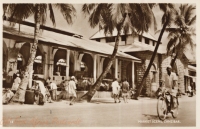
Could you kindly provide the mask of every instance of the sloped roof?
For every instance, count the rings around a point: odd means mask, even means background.
[[[196,71],[196,67],[192,66],[193,65],[188,65],[188,69],[192,71]]]
[[[155,48],[155,46],[149,45],[138,41],[134,41],[133,43],[128,45],[122,44],[119,45],[119,50],[123,52],[134,52],[145,51],[149,51],[153,52]],[[158,49],[157,53],[161,54],[165,54],[166,52],[166,47],[162,45],[160,45]],[[112,43],[110,43],[110,45],[115,45]]]
[[[114,29],[113,34],[111,35],[107,34],[109,35],[105,35],[104,30],[97,31],[95,34],[90,37],[90,39],[102,38],[107,37],[113,36],[117,36],[117,29]],[[144,36],[145,37],[153,40],[156,41],[155,37],[151,35],[151,34],[147,32],[143,32],[142,36]],[[123,31],[121,35],[124,35]],[[127,33],[130,34],[131,34],[131,32]]]
[[[78,38],[70,36],[60,34],[52,32],[43,31],[42,35],[39,36],[39,41],[43,41],[43,42],[55,44],[60,45],[67,47],[74,48],[78,48],[78,49],[96,53],[106,55],[111,55],[113,50],[113,47],[105,43],[102,43],[94,41],[84,38]],[[13,28],[9,27],[10,26],[3,25],[3,36],[5,35],[9,35],[10,37],[15,36],[17,36],[23,38],[33,39],[34,35],[33,34],[33,28],[23,26],[22,24],[20,32],[15,28],[17,27]],[[137,61],[139,61],[141,60],[137,58],[122,52],[118,51],[117,53],[117,57],[120,57]]]

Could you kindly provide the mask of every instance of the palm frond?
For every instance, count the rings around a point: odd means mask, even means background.
[[[167,53],[169,53],[172,49],[173,47],[177,45],[178,38],[176,36],[175,38],[171,38],[167,44]]]
[[[112,18],[113,23],[116,25],[120,24],[123,18],[124,19],[126,15],[125,13],[128,13],[128,11],[126,12],[128,6],[126,5],[128,4],[112,4],[111,7],[111,11],[110,11]]]
[[[34,14],[34,5],[32,4],[15,4],[14,7],[15,8],[10,10],[11,12],[10,11],[11,17],[9,18],[13,19],[17,19],[15,20],[21,21],[28,18],[29,17]]]
[[[186,25],[190,20],[192,16],[194,13],[193,11],[197,8],[196,7],[192,5],[188,5],[186,8],[185,17],[184,15]]]
[[[84,12],[85,18],[88,14],[89,16],[91,12],[95,7],[96,6],[98,5],[96,4],[83,4],[82,9],[83,14]]]
[[[101,13],[102,7],[105,5],[103,4],[98,4],[100,5],[96,6],[96,9],[95,7],[89,18],[89,21],[90,25],[92,28],[96,27],[96,24],[97,26],[99,22],[101,17]]]
[[[47,13],[47,4],[39,4],[40,12],[40,21],[41,23],[39,24],[44,25],[46,23]],[[36,13],[35,12],[35,14],[36,14]]]
[[[130,17],[132,25],[136,30],[139,34],[140,32],[143,33],[144,31],[148,31],[148,28],[149,30],[151,23],[152,25],[152,14],[148,12],[152,12],[151,11],[148,5],[149,4],[130,4],[130,7],[132,11],[131,10],[131,15]]]
[[[196,21],[196,14],[195,16],[191,18],[191,20],[186,24],[190,26],[193,25]]]
[[[50,18],[52,22],[54,27],[56,26],[55,18],[53,8],[51,4],[48,4],[50,13]]]
[[[67,22],[68,24],[72,24],[73,23],[73,19],[76,15],[76,10],[72,4],[54,4],[56,5],[52,5],[59,9],[62,14],[64,18]]]

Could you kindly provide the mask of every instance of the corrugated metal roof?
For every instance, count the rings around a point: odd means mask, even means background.
[[[102,38],[107,37],[113,36],[117,36],[117,31],[115,28],[112,35],[110,34],[105,35],[104,30],[97,31],[95,34],[90,37],[90,39]],[[147,32],[143,32],[142,36],[144,36],[145,37],[156,41],[155,37],[151,35],[151,34]],[[121,35],[124,35],[123,31]],[[131,32],[127,33],[130,34],[131,34]]]
[[[119,50],[123,52],[134,52],[145,51],[149,51],[153,52],[155,48],[155,46],[149,45],[138,41],[134,41],[132,44],[128,45],[121,45],[119,46]],[[161,54],[165,54],[166,52],[166,47],[161,45],[160,45],[158,49],[157,53]],[[112,45],[114,44],[109,44]]]
[[[113,46],[111,46],[105,43],[102,43],[91,40],[84,38],[78,38],[70,36],[60,34],[52,32],[43,31],[42,35],[39,36],[39,40],[46,42],[54,43],[59,45],[63,45],[67,47],[79,48],[85,50],[86,50],[103,54],[110,55],[112,54],[113,50]],[[9,34],[26,38],[33,39],[34,36],[32,32],[35,32],[32,30],[34,29],[29,27],[29,29],[26,27],[21,26],[21,28],[20,33],[16,28],[12,28],[5,25],[3,25],[3,33]],[[117,54],[118,57],[120,57],[129,59],[137,61],[139,61],[141,60],[137,58],[122,52],[118,51]]]

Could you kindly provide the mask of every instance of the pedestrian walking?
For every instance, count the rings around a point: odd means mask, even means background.
[[[11,89],[14,94],[16,93],[16,91],[18,88],[21,81],[20,76],[19,78],[19,74],[16,74],[16,78],[15,78]]]
[[[122,89],[121,87],[122,91],[122,96],[124,100],[125,103],[128,103],[127,99],[128,99],[129,83],[127,81],[126,77],[122,83]]]
[[[117,103],[117,98],[119,100],[119,104],[121,102],[119,96],[120,88],[119,84],[117,80],[117,77],[116,79],[115,77],[114,82],[113,81],[111,87],[112,85],[112,91],[115,103]]]
[[[34,80],[34,82],[33,80],[34,84],[32,88],[32,90],[34,90],[36,104],[41,105],[43,105],[45,101],[46,89],[43,82],[39,80]]]
[[[62,86],[60,94],[59,94],[57,99],[58,101],[62,99],[65,100],[67,97],[67,93],[66,88],[67,88],[69,84],[69,80],[66,80],[62,82],[65,82],[61,84],[63,85]]]
[[[51,82],[50,83],[50,91],[52,100],[56,101],[57,99],[57,85],[55,83]]]
[[[70,104],[68,105],[73,105],[76,98],[77,98],[76,91],[76,87],[75,78],[76,77],[72,76],[69,82],[69,84],[67,88],[66,88],[68,92],[70,99]]]

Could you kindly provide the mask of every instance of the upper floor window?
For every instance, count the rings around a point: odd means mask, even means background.
[[[147,38],[145,38],[145,43],[148,44],[149,44],[149,39]]]
[[[126,36],[124,34],[121,38],[121,41],[126,41]]]
[[[140,34],[139,36],[138,39],[139,37],[139,42],[142,42],[142,36]]]
[[[155,41],[152,41],[153,46],[155,46]]]
[[[115,37],[106,37],[106,42],[115,42]]]
[[[100,38],[97,38],[96,41],[99,42],[100,42]]]

